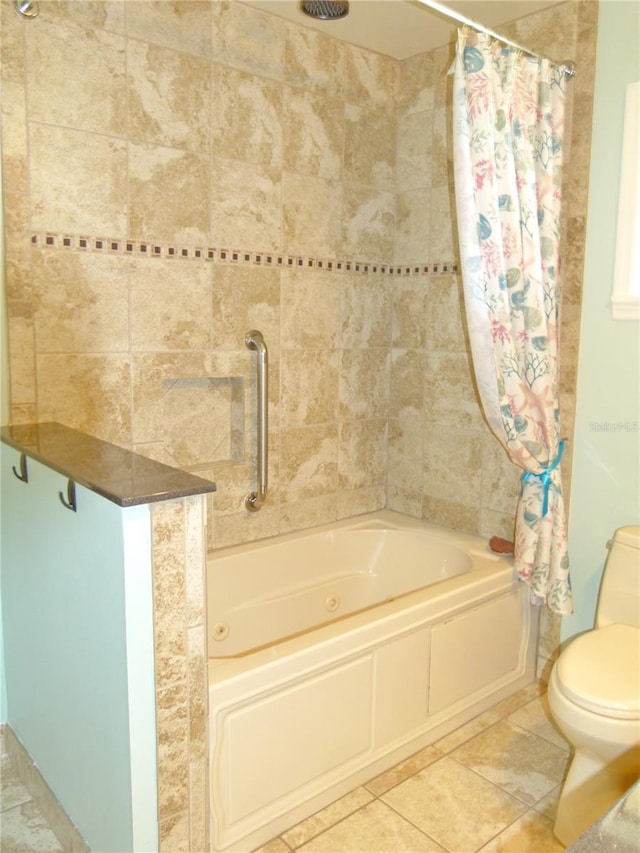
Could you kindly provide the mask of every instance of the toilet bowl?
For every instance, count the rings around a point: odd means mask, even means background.
[[[554,832],[566,847],[618,800],[640,775],[640,623],[640,527],[621,529],[614,538],[603,576],[595,629],[572,640],[563,651],[554,665],[548,687],[549,705],[557,726],[575,750],[560,797]]]

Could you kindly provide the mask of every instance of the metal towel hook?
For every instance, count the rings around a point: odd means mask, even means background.
[[[68,509],[76,513],[77,511],[76,486],[73,480],[69,479],[67,483],[67,493],[66,500],[63,492],[59,491],[59,498],[62,504]]]
[[[18,479],[26,483],[29,482],[27,462],[27,458],[25,454],[21,452],[19,465],[21,470],[17,471],[15,466],[12,466],[13,473]]]

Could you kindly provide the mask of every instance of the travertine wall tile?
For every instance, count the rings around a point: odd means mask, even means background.
[[[313,498],[297,501],[293,503],[282,505],[280,515],[280,528],[283,533],[291,532],[317,525],[329,523],[337,519],[337,492]]]
[[[217,156],[233,158],[270,167],[279,167],[282,163],[282,87],[278,82],[221,65],[213,65],[211,90],[212,96],[212,149]]]
[[[345,127],[344,104],[340,99],[327,96],[323,93],[318,94],[286,87],[284,91],[283,140],[283,168],[288,171],[330,179],[341,176],[343,164],[343,153],[345,149]]]
[[[183,695],[182,685],[178,684],[157,691],[157,712],[159,807],[160,814],[173,814],[187,811],[189,794],[188,777],[188,708]]]
[[[23,23],[15,13],[15,9],[12,3],[3,1],[0,5],[0,30],[2,34],[2,65],[1,74],[3,82],[10,81],[17,82],[24,85],[26,75],[24,41],[24,28]]]
[[[208,841],[209,833],[209,822],[208,777],[207,760],[196,761],[192,760],[189,767],[189,780],[191,796],[189,814],[189,827],[190,851],[209,851]]]
[[[390,411],[395,417],[405,420],[422,420],[424,399],[424,383],[425,369],[424,354],[421,350],[409,349],[393,349],[391,356],[391,378]]]
[[[386,483],[387,461],[387,419],[373,419],[371,420],[343,421],[340,429],[338,467],[338,485],[341,490],[356,490]]]
[[[414,190],[406,190],[398,193],[396,199],[395,262],[402,264],[421,262],[442,259],[441,255],[434,253],[430,244],[432,208],[431,201],[432,189],[428,188]]]
[[[337,510],[338,518],[341,519],[359,515],[366,513],[373,512],[384,507],[386,499],[386,485],[374,485],[374,486],[351,490],[342,490],[337,493]]]
[[[249,246],[254,250],[276,252],[282,244],[282,177],[280,169],[244,161],[214,157],[211,164],[211,186],[210,193],[211,215],[211,242],[216,246],[233,249]]]
[[[126,60],[127,64],[127,128],[129,139],[138,142],[146,142],[204,153],[209,153],[210,141],[211,101],[210,94],[210,63],[192,55],[145,42],[128,39]]]
[[[206,519],[204,503],[200,498],[192,498],[185,501],[185,583],[186,623],[189,631],[193,628],[200,629],[193,634],[188,633],[188,652],[190,660],[198,658],[206,658],[205,638],[201,630],[206,623],[205,591],[206,577],[206,568],[204,558],[206,544],[204,539]],[[206,680],[206,676],[201,673],[197,676]]]
[[[158,755],[158,797],[160,850],[164,852],[206,850],[208,834],[206,757],[207,753],[207,661],[204,594],[205,552],[203,517],[204,498],[196,497],[152,505],[152,529],[156,678],[157,745]]]
[[[75,0],[47,0],[47,15],[65,21],[71,21],[87,27],[92,27],[122,34],[125,32],[125,0],[95,0],[79,3]]]
[[[347,43],[345,53],[345,58],[346,101],[351,104],[369,104],[394,108],[399,82],[399,72],[398,63],[391,58],[383,55],[371,52]]]
[[[407,348],[421,349],[425,347],[426,331],[426,318],[431,309],[426,277],[417,276],[395,280],[392,287],[393,297],[392,347]]]
[[[15,192],[26,193],[29,187],[29,157],[26,106],[26,90],[22,81],[15,82],[9,79],[2,79],[2,120],[3,190],[10,190]],[[10,209],[7,203],[6,207]]]
[[[340,369],[340,384],[339,388],[340,416],[345,419],[387,417],[389,413],[390,369],[390,353],[386,347],[362,349],[342,349]]]
[[[190,350],[210,350],[212,342],[212,303],[211,268],[201,264],[192,264],[189,269],[189,287],[176,287],[176,266],[172,261],[163,262],[152,258],[147,260],[135,259],[129,262],[129,281],[131,305],[131,349],[135,351]]]
[[[38,418],[43,422],[54,421],[124,447],[131,446],[131,367],[129,353],[81,353],[77,354],[36,354],[36,373],[38,388]]]
[[[437,109],[451,105],[451,101],[453,86],[453,76],[449,73],[455,58],[455,44],[453,41],[451,44],[445,45],[431,52],[433,93],[433,109]]]
[[[204,155],[156,145],[128,143],[129,202],[128,207],[128,236],[142,240],[152,234],[156,240],[192,244],[206,243],[209,229],[209,159]]]
[[[425,420],[444,426],[458,427],[475,429],[484,432],[485,424],[482,418],[472,369],[468,352],[429,352],[426,357],[425,384]]]
[[[345,111],[345,147],[344,160],[345,180],[385,190],[393,190],[395,186],[396,144],[396,134],[395,115],[384,108],[347,104]]]
[[[342,346],[346,348],[371,347],[389,347],[391,339],[391,285],[389,279],[373,275],[369,277],[345,277],[343,285],[342,304]]]
[[[26,28],[26,62],[30,120],[123,137],[126,127],[125,40],[123,36],[100,29],[82,27],[76,22],[69,19],[59,22],[51,21],[46,25]],[[82,75],[77,74],[78,67],[83,69]]]
[[[129,305],[127,280],[129,259],[106,255],[95,257],[79,254],[39,253],[34,256],[32,268],[36,332],[39,351],[48,353],[125,352],[129,349]]]
[[[283,240],[290,254],[315,257],[335,257],[341,255],[341,214],[343,199],[343,191],[341,185],[336,181],[308,175],[300,175],[286,172],[283,176]]]
[[[453,145],[451,117],[450,107],[441,106],[433,111],[433,132],[431,149],[432,163],[431,179],[433,187],[450,183],[453,169]]]
[[[431,278],[428,285],[428,304],[426,338],[427,348],[432,351],[470,352],[468,341],[461,278],[456,275],[444,275]]]
[[[137,0],[125,3],[127,34],[131,37],[190,53],[205,59],[211,59],[211,49],[212,4],[205,0],[163,0],[159,3],[152,0]]]
[[[162,853],[191,853],[190,842],[190,827],[189,814],[183,811],[174,814],[167,818],[160,821],[159,826],[159,848]]]
[[[284,51],[286,26],[285,21],[274,15],[250,8],[233,0],[221,0],[212,4],[213,32],[211,47],[213,60],[256,74],[282,81],[284,75]]]
[[[326,33],[288,23],[286,27],[285,58],[285,81],[291,85],[311,90],[321,90],[332,97],[344,98],[344,68],[346,44]]]
[[[4,239],[5,253],[10,256],[4,260],[18,260],[22,262],[30,263],[31,255],[29,240],[30,233],[29,220],[30,216],[29,203],[29,196],[19,190],[14,191],[3,184],[3,196],[5,200],[4,221]],[[20,293],[24,296],[32,290],[21,289]],[[9,289],[7,293],[8,298],[13,298]],[[13,282],[9,281],[7,285],[11,286]]]
[[[396,187],[398,191],[412,190],[418,188],[430,188],[432,181],[432,175],[433,153],[431,144],[424,144],[433,139],[433,110],[425,110],[418,112],[412,112],[405,116],[401,116],[398,121],[396,159]]]
[[[432,110],[434,105],[434,53],[430,52],[425,54],[418,54],[403,61],[400,65],[400,79],[397,100],[398,112],[400,116],[407,116],[411,114]]]
[[[514,518],[514,510],[521,488],[520,477],[522,472],[511,461],[502,445],[495,438],[488,429],[483,432],[482,439],[482,506],[483,510],[501,514]]]
[[[284,270],[281,276],[281,309],[280,342],[283,349],[335,349],[339,344],[340,339],[341,293],[341,278],[337,274],[321,271],[312,271]]]
[[[290,503],[302,499],[321,496],[336,492],[338,471],[338,429],[336,424],[320,424],[322,425],[285,429],[281,431],[280,471],[282,498],[283,502]]]
[[[344,193],[342,235],[342,249],[345,256],[373,260],[381,259],[385,263],[391,263],[393,259],[395,224],[395,197],[392,192],[355,184],[347,184]],[[334,209],[329,215],[335,215]]]
[[[206,629],[203,612],[198,625],[187,629],[187,660],[188,666],[187,673],[189,697],[188,702],[189,748],[189,764],[206,761],[208,692],[207,677],[208,679],[207,666]],[[198,566],[202,575],[203,560],[200,558]]]
[[[455,530],[470,531],[475,531],[479,529],[481,514],[477,504],[472,506],[466,504],[461,500],[448,500],[439,496],[434,496],[424,493],[422,504],[422,516],[433,522]]]
[[[278,529],[279,511],[277,506],[264,505],[259,513],[248,513],[242,509],[232,514],[214,516],[214,538],[215,546],[221,548],[241,543],[246,543],[265,538],[273,535],[273,531]]]
[[[423,426],[419,421],[399,420],[393,417],[389,422],[388,455],[388,478],[389,502],[396,510],[417,517],[422,517],[423,476]]]
[[[233,387],[228,381],[230,375],[228,371],[233,361],[215,359],[209,352],[185,352],[176,353],[139,353],[132,357],[132,438],[138,452],[145,446],[145,454],[179,468],[197,471],[204,466],[210,467],[217,462],[229,463],[238,454],[242,459],[242,437],[234,434],[234,418],[241,418],[236,427],[242,434],[244,427],[244,402],[236,398]],[[233,452],[239,439],[240,450]]]
[[[10,360],[11,398],[13,405],[21,405],[33,403],[36,399],[36,374],[35,367],[36,349],[34,337],[34,325],[31,302],[13,301],[8,306],[8,331],[12,349]]]
[[[213,271],[213,345],[216,350],[239,350],[246,352],[245,337],[248,330],[257,329],[262,332],[270,350],[277,350],[279,345],[281,300],[280,291],[280,273],[276,270],[229,266],[231,267],[216,267]]]
[[[295,426],[335,422],[338,414],[338,391],[339,357],[337,350],[297,350],[281,352],[281,421],[283,428]]]
[[[466,506],[473,509],[480,507],[482,495],[482,452],[483,440],[481,434],[438,425],[426,427],[424,434],[424,494],[428,497]]]
[[[30,182],[31,200],[31,223],[33,228],[39,230],[124,237],[126,233],[127,149],[125,140],[74,129],[50,126],[30,122],[29,131]]]
[[[458,257],[455,205],[455,196],[453,183],[445,185],[432,187],[430,198],[431,204],[430,221],[432,226],[429,233],[430,247],[430,257],[432,261],[441,263],[447,259],[453,259]],[[442,223],[447,223],[447,227],[443,228]],[[439,227],[434,227],[437,222]]]

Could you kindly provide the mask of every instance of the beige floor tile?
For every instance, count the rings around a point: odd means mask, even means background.
[[[454,758],[529,805],[534,805],[562,781],[569,758],[569,753],[546,740],[507,721],[502,721],[465,744],[452,754]]]
[[[559,800],[562,789],[562,785],[558,785],[557,787],[535,804],[535,810],[543,815],[552,822],[555,822]]]
[[[531,684],[526,686],[510,696],[506,698],[492,707],[490,711],[501,717],[506,717],[513,713],[528,702],[545,692],[546,688],[542,681],[536,680]]]
[[[442,847],[382,802],[374,801],[306,844],[300,849],[305,853],[408,853],[445,853]]]
[[[496,838],[480,849],[479,853],[530,853],[561,853],[566,848],[554,837],[552,829],[552,822],[534,811],[530,811],[516,821]]]
[[[282,837],[290,847],[295,848],[299,847],[368,803],[373,799],[373,795],[361,786],[300,823],[283,833]]]
[[[470,721],[434,743],[434,746],[444,753],[449,753],[469,740],[499,721],[502,718],[491,710],[482,713]]]
[[[509,721],[549,741],[562,749],[569,751],[571,747],[554,724],[547,696],[544,694],[535,698],[507,717]]]
[[[253,853],[291,853],[291,847],[283,841],[281,837],[278,837],[273,839],[265,845],[264,845]]]
[[[30,801],[3,812],[2,817],[2,850],[11,851],[11,853],[64,853],[55,835],[47,825],[45,820],[31,799]]]
[[[6,810],[22,804],[26,802],[32,798],[31,794],[24,784],[20,780],[17,775],[7,756],[3,754],[0,774],[1,778],[0,811],[4,812]]]
[[[449,757],[445,757],[383,795],[382,799],[445,848],[456,853],[472,853],[519,817],[527,809],[524,804]]]
[[[428,746],[422,750],[366,783],[365,787],[374,794],[378,796],[410,777],[442,757],[442,752],[433,746]]]

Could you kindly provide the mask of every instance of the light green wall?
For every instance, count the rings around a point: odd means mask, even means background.
[[[640,523],[639,465],[640,377],[640,323],[634,320],[612,320],[610,302],[613,280],[624,110],[625,86],[639,78],[640,5],[624,0],[604,0],[599,7],[598,37],[591,166],[581,332],[569,540],[575,613],[563,619],[562,640],[593,627],[599,584],[606,553],[605,544],[618,526]]]
[[[5,288],[4,228],[3,215],[4,206],[2,196],[0,192],[0,423],[5,424],[9,423],[10,400],[9,395],[9,367],[7,323]],[[2,187],[2,159],[0,155],[0,191]]]
[[[3,507],[2,518],[2,596],[8,721],[71,819],[93,851],[132,851],[133,845],[132,788],[130,734],[127,627],[134,615],[126,613],[125,555],[122,510],[92,492],[78,487],[78,512],[63,508],[57,492],[66,492],[66,478],[32,460],[28,459],[29,483],[21,483],[10,470],[19,464],[17,450],[1,445]],[[151,731],[156,730],[152,703],[145,717]],[[152,796],[155,792],[154,777],[150,775]],[[153,661],[148,666],[153,683]]]
[[[9,424],[9,382],[8,359],[8,339],[6,325],[5,284],[4,231],[3,213],[4,207],[2,193],[2,158],[0,155],[0,424]],[[2,621],[1,598],[0,600],[0,723],[6,722],[6,687],[4,673],[4,654]],[[0,516],[2,512],[2,493],[0,489]]]

